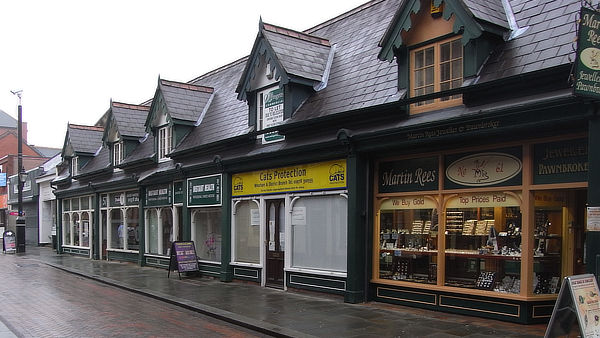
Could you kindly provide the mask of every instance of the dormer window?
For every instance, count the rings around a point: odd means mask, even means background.
[[[71,172],[72,176],[75,176],[79,174],[79,158],[76,156],[74,156],[71,160]]]
[[[444,40],[428,45],[422,47],[416,48],[410,52],[411,82],[410,80],[412,97],[416,97],[432,93],[460,87],[463,81],[463,47],[460,38],[453,37],[449,39]],[[414,113],[457,105],[461,103],[461,95],[455,95],[418,102],[411,106],[411,112]]]
[[[167,156],[171,151],[171,127],[167,126],[159,129],[158,132],[158,157],[159,161],[168,159]]]
[[[113,144],[113,165],[115,166],[120,165],[123,159],[123,145],[122,140],[121,142],[117,142]]]

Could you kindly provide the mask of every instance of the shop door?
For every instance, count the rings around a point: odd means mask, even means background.
[[[284,260],[285,236],[284,232],[285,226],[285,204],[283,199],[267,200],[266,207],[266,218],[267,222],[266,231],[266,285],[270,287],[283,288],[284,282]]]

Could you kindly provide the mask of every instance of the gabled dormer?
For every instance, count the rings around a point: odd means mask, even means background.
[[[514,16],[507,0],[505,9],[504,1],[490,0],[408,0],[403,2],[386,31],[379,44],[381,48],[378,59],[391,61],[395,58],[398,65],[398,90],[407,93],[408,98],[419,101],[410,106],[411,114],[419,112],[463,104],[463,96],[455,93],[451,90],[477,82],[478,73],[493,50],[518,33],[514,23]],[[434,94],[450,90],[449,96]]]
[[[155,152],[157,161],[166,161],[170,152],[178,146],[184,138],[192,129],[201,123],[214,97],[214,88],[185,83],[163,80],[159,78],[157,88],[145,124],[145,128],[146,132],[151,133],[155,136]]]
[[[249,125],[262,136],[263,144],[283,139],[277,133],[261,134],[259,131],[275,127],[291,117],[296,110],[310,95],[326,87],[330,69],[334,58],[335,47],[326,39],[264,23],[260,21],[258,34],[236,90],[239,100],[247,101],[249,109],[248,116]]]
[[[127,104],[111,101],[110,108],[106,115],[105,126],[102,140],[104,145],[108,148],[110,155],[110,161],[113,167],[118,167],[128,155],[130,155],[133,151],[146,136],[144,125],[149,110],[149,106]]]
[[[67,131],[61,154],[64,162],[69,164],[71,177],[79,175],[81,170],[95,155],[102,146],[102,138],[104,129],[102,127],[78,125],[74,124],[68,124]]]

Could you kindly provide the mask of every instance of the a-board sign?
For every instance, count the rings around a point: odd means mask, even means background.
[[[16,242],[15,237],[16,239],[15,233],[11,231],[5,231],[3,235],[3,252],[6,253],[15,253],[16,251]]]
[[[181,278],[181,272],[190,272],[199,271],[199,269],[195,247],[194,242],[192,241],[176,241],[172,243],[170,252],[170,256],[168,277],[170,277],[170,272],[173,270],[177,270],[179,274],[179,278]]]
[[[545,337],[555,337],[567,335],[571,332],[573,325],[577,322],[579,326],[579,333],[581,337],[600,337],[600,299],[598,286],[594,274],[585,274],[566,277],[563,281],[558,297],[553,310],[551,318],[546,330]]]

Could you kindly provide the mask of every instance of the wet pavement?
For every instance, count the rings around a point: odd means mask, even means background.
[[[373,302],[362,304],[345,304],[342,297],[313,293],[286,291],[260,287],[254,284],[235,282],[225,283],[210,278],[190,277],[179,280],[176,273],[171,273],[171,278],[167,278],[167,270],[140,266],[130,263],[91,260],[84,257],[57,254],[49,248],[28,247],[26,253],[17,255],[19,259],[36,261],[84,277],[89,278],[133,292],[169,303],[269,335],[295,337],[328,337],[332,336],[347,337],[540,337],[544,335],[546,325],[523,325],[480,318],[457,315]],[[0,336],[5,338],[3,328],[0,322]]]

